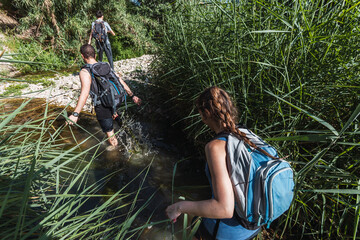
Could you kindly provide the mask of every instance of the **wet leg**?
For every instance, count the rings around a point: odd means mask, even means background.
[[[109,143],[113,146],[114,146],[114,147],[118,145],[118,141],[115,134],[114,135],[114,130],[113,130],[109,132],[106,132],[106,134],[108,138]]]

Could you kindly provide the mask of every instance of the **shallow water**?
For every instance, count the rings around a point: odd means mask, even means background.
[[[155,192],[154,198],[136,221],[136,225],[142,225],[152,214],[151,221],[156,222],[166,219],[165,208],[171,203],[172,195],[172,179],[174,166],[179,160],[183,160],[178,166],[175,179],[175,187],[174,200],[183,195],[186,199],[202,199],[208,196],[209,189],[205,187],[195,188],[197,186],[204,186],[208,184],[203,172],[203,162],[196,158],[190,145],[180,131],[172,127],[166,122],[158,119],[154,121],[138,120],[124,113],[123,118],[123,125],[120,129],[114,122],[115,129],[120,145],[115,151],[105,151],[109,144],[105,141],[100,147],[99,152],[103,152],[94,160],[89,174],[88,184],[91,184],[114,172],[118,171],[101,189],[101,194],[111,194],[117,191],[137,176],[139,172],[152,162],[150,170],[145,182],[145,190],[140,193],[139,199],[147,199]],[[90,148],[103,140],[105,136],[97,122],[94,115],[82,113],[78,124],[82,127],[65,127],[61,135],[69,148],[89,137],[90,133],[95,136],[79,146],[79,151]],[[154,226],[145,230],[140,239],[178,239],[172,237],[170,224],[163,224]],[[20,114],[17,118],[18,124],[31,118],[35,118],[44,111],[44,100],[35,99],[26,108],[32,110],[24,114]],[[7,102],[3,110],[10,111],[20,105],[24,101],[17,99]],[[57,128],[64,124],[64,119],[60,118],[53,124]],[[175,232],[182,228],[182,223],[180,218],[175,226]],[[140,183],[136,180],[130,188],[136,191]],[[84,208],[90,208],[96,206],[95,201]],[[57,111],[62,111],[60,107],[52,106]]]

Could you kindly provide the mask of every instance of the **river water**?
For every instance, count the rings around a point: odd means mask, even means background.
[[[88,181],[89,185],[116,171],[116,173],[101,189],[101,194],[111,194],[122,188],[126,183],[130,182],[147,166],[152,162],[149,173],[146,177],[144,185],[145,190],[140,192],[139,199],[147,199],[155,192],[153,199],[147,207],[142,211],[135,224],[141,226],[151,215],[151,222],[157,222],[166,219],[165,209],[171,202],[172,197],[176,199],[180,196],[190,199],[200,200],[208,197],[209,190],[203,169],[204,165],[204,160],[198,157],[193,148],[187,141],[181,131],[171,126],[167,120],[158,119],[152,120],[137,118],[126,113],[123,116],[123,126],[120,128],[114,123],[120,148],[107,152],[108,143],[104,142],[100,147],[101,154],[93,160]],[[92,134],[91,138],[79,146],[79,151],[90,148],[106,138],[94,115],[82,113],[78,123],[80,127],[64,127],[61,136],[70,148],[87,138]],[[146,229],[139,239],[181,239],[177,236],[172,236],[172,226],[168,223],[163,223]],[[30,114],[35,114],[44,111],[44,100],[35,99],[25,108],[34,109],[27,117],[31,118]],[[7,111],[14,109],[22,103],[22,99],[8,100]],[[177,167],[175,178],[175,190],[172,196],[172,184],[174,165],[181,160]],[[53,124],[57,128],[64,124],[64,119],[60,118]],[[181,219],[175,225],[175,232],[182,228]],[[134,191],[138,186],[140,181],[133,181]],[[62,107],[52,106],[55,111],[62,111]],[[95,207],[97,202],[88,204],[88,208]]]

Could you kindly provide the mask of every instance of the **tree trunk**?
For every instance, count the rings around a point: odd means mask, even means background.
[[[60,36],[60,30],[57,24],[56,16],[55,15],[53,10],[52,9],[53,4],[51,0],[44,0],[44,6],[46,9],[48,15],[50,16],[52,24],[53,24],[54,30],[55,30],[58,37]],[[53,45],[55,41],[54,36],[51,42],[52,42]]]

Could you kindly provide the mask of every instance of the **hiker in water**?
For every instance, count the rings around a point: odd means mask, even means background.
[[[213,197],[211,199],[199,201],[179,201],[167,207],[166,213],[170,220],[174,221],[183,213],[202,217],[201,223],[195,237],[198,239],[232,239],[250,239],[256,236],[261,228],[256,226],[254,230],[249,230],[238,221],[234,214],[235,206],[234,193],[231,180],[227,169],[226,160],[227,155],[226,148],[227,138],[221,137],[216,137],[205,145],[206,160],[207,160],[205,171],[211,185]],[[229,95],[223,90],[217,87],[210,87],[203,92],[197,100],[196,105],[203,122],[207,125],[217,134],[224,132],[231,133],[242,136],[243,134],[237,129],[236,124],[237,111]]]
[[[78,121],[80,112],[85,104],[88,97],[90,94],[92,97],[97,119],[104,133],[107,135],[109,143],[114,147],[118,145],[118,140],[114,134],[113,121],[114,119],[121,127],[121,120],[117,110],[122,101],[117,102],[115,108],[107,106],[104,103],[100,93],[101,87],[95,77],[97,77],[96,73],[100,72],[107,72],[106,77],[117,76],[112,78],[112,82],[116,84],[119,90],[123,89],[127,93],[127,97],[131,98],[135,104],[140,105],[141,103],[141,99],[134,95],[134,94],[126,83],[110,68],[108,63],[98,63],[95,59],[95,50],[90,44],[86,44],[80,47],[81,56],[86,64],[81,70],[79,75],[81,83],[81,92],[77,104],[73,113],[69,117],[68,124],[72,125]],[[92,71],[98,71],[95,73]],[[111,103],[110,106],[114,106]],[[107,100],[111,101],[112,99]]]
[[[107,22],[103,20],[103,15],[102,11],[98,10],[96,13],[97,20],[93,22],[92,21],[91,31],[88,43],[90,46],[92,38],[94,38],[96,42],[96,46],[98,55],[98,60],[102,62],[103,56],[103,55],[104,50],[107,57],[107,58],[112,69],[114,69],[112,52],[110,42],[108,37],[108,33],[110,33],[115,36],[115,34],[108,23]]]

